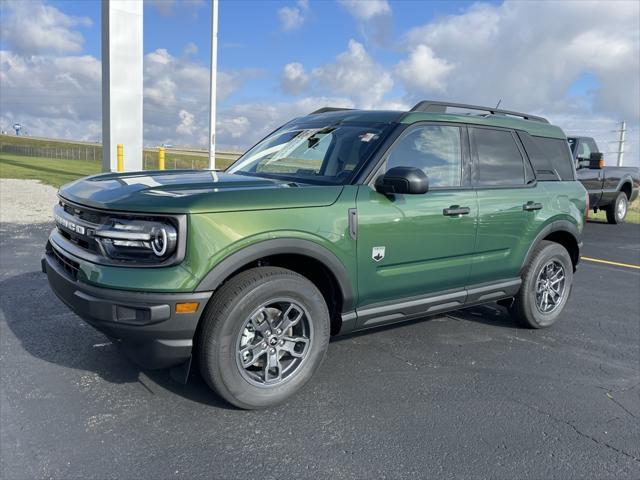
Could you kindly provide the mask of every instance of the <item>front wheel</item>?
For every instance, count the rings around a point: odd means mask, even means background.
[[[547,241],[542,241],[533,252],[529,264],[525,267],[522,277],[522,286],[509,309],[511,316],[524,326],[530,328],[542,328],[550,326],[555,323],[565,306],[572,288],[573,274],[573,265],[568,252],[562,245]]]
[[[623,223],[627,213],[628,205],[628,200],[626,194],[623,192],[619,192],[614,202],[607,206],[606,210],[606,214],[608,223],[612,224],[616,224]]]
[[[260,267],[242,272],[224,284],[212,298],[204,316],[198,344],[198,355],[202,377],[219,395],[235,406],[247,409],[266,408],[282,402],[298,391],[311,377],[323,360],[330,336],[330,318],[324,298],[315,285],[306,278],[289,270],[273,267]]]

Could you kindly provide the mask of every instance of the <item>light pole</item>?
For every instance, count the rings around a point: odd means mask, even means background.
[[[621,121],[621,127],[619,131],[618,151],[617,166],[622,166],[623,162],[624,154],[624,148],[626,128],[626,121]]]
[[[215,136],[216,116],[216,88],[217,66],[217,46],[218,24],[218,0],[212,0],[211,25],[211,56],[210,79],[210,106],[209,129],[209,168],[215,170],[215,150],[216,140]]]

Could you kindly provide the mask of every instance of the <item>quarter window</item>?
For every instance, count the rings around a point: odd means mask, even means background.
[[[457,187],[461,185],[461,171],[462,159],[460,133],[460,127],[440,125],[423,125],[412,129],[395,145],[387,155],[385,170],[399,166],[420,168],[428,175],[430,187]]]
[[[537,145],[555,169],[562,180],[574,180],[575,176],[575,171],[570,151],[568,144],[564,141],[565,140],[541,137],[533,137],[533,140]]]
[[[479,186],[516,186],[525,184],[525,172],[523,158],[511,132],[506,130],[496,130],[480,128],[469,128],[469,134],[472,145],[475,150],[476,163],[475,176],[475,184]]]

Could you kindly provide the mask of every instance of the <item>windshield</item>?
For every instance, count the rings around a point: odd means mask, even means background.
[[[231,173],[236,173],[314,183],[345,184],[359,166],[367,160],[381,142],[385,128],[390,127],[377,125],[369,126],[340,124],[319,127],[299,126],[286,126],[275,132],[252,148],[236,161],[227,171]]]

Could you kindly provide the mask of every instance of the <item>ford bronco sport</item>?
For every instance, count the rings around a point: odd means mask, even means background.
[[[588,195],[577,180],[565,134],[542,118],[515,112],[465,105],[423,101],[408,112],[352,110],[325,108],[287,123],[254,146],[225,171],[152,171],[99,174],[62,186],[54,211],[56,226],[50,236],[42,264],[54,293],[72,310],[119,345],[144,368],[172,367],[172,377],[186,381],[193,358],[206,382],[227,401],[241,408],[263,408],[287,399],[310,379],[323,359],[331,336],[499,300],[525,327],[538,328],[553,325],[565,307],[578,261]]]

